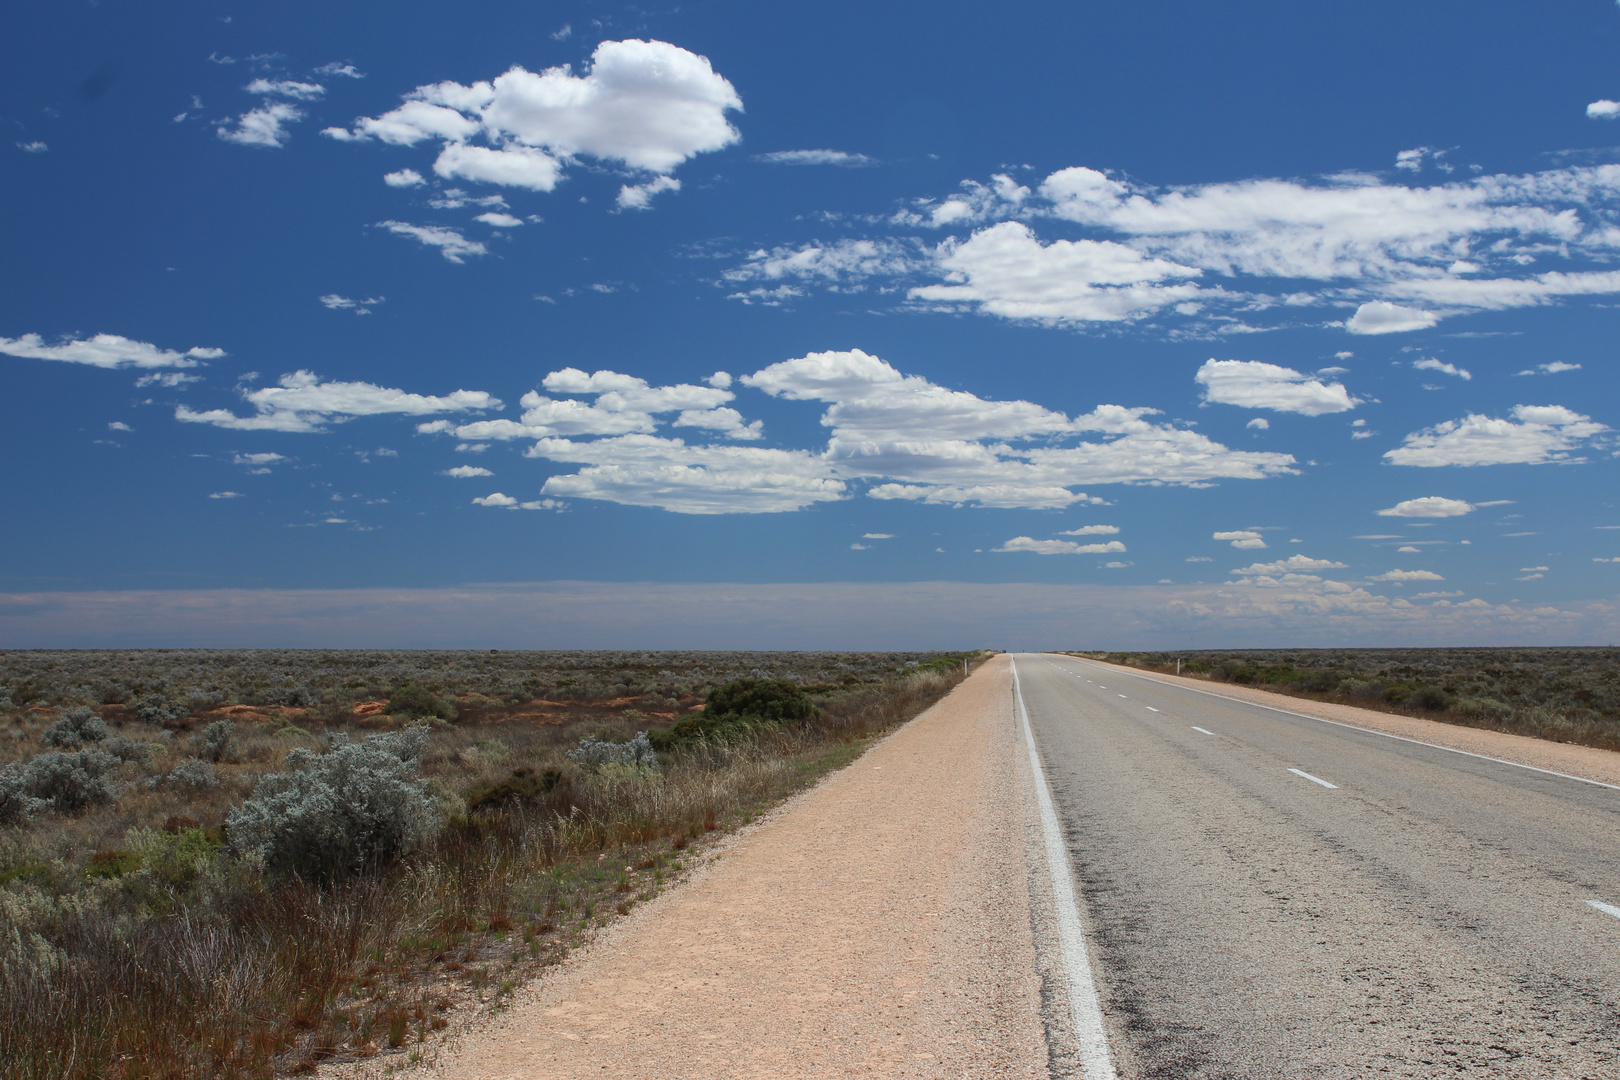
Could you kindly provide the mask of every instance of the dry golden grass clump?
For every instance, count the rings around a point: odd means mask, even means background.
[[[0,654],[7,703],[0,714],[0,1018],[0,1057],[6,1077],[264,1077],[309,1069],[324,1059],[419,1051],[459,1002],[497,1009],[520,979],[563,955],[597,927],[658,891],[708,833],[737,825],[859,753],[865,739],[921,711],[961,679],[963,654],[628,654],[546,654],[158,653]],[[738,678],[721,725],[692,723],[711,692]],[[395,682],[367,670],[361,657],[375,658]]]

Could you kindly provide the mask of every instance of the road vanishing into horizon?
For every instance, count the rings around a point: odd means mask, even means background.
[[[1439,1077],[1620,1078],[1620,790],[1319,721],[1130,674],[1117,667],[1060,656],[1021,653],[1015,659],[1022,695],[1077,885],[1114,1067],[1122,1077]]]

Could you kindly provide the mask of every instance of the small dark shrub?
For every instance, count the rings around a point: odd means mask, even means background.
[[[132,872],[140,868],[142,861],[138,855],[132,852],[121,851],[100,851],[93,854],[84,871],[86,878],[116,878]]]
[[[58,720],[45,730],[39,739],[43,745],[67,751],[77,750],[85,746],[101,742],[109,737],[110,731],[104,720],[86,706],[75,706],[64,711]]]
[[[162,827],[163,832],[169,834],[177,834],[186,830],[202,827],[199,822],[185,815],[171,815],[166,818]]]
[[[156,726],[172,726],[190,715],[186,705],[171,701],[162,694],[154,694],[140,700],[132,709],[132,714],[137,720]]]
[[[98,748],[124,762],[144,763],[156,750],[152,743],[144,742],[124,736],[116,736],[100,743]]]
[[[407,684],[394,691],[387,704],[386,712],[391,715],[402,715],[420,719],[434,718],[439,719],[452,719],[457,715],[455,707],[426,688],[415,684]]]
[[[1409,704],[1428,711],[1439,711],[1450,707],[1452,700],[1444,691],[1431,687],[1422,687],[1412,694],[1408,700]]]
[[[494,809],[509,805],[536,805],[549,802],[554,794],[560,794],[559,788],[568,787],[566,774],[556,768],[546,769],[537,774],[529,768],[517,768],[509,778],[487,785],[477,786],[467,793],[466,802],[470,811],[481,811]]]
[[[218,785],[219,781],[216,777],[210,763],[199,759],[189,759],[178,764],[167,776],[167,784],[180,790],[196,793]]]
[[[235,724],[227,720],[220,720],[211,723],[197,736],[192,739],[198,757],[204,761],[217,763],[230,760],[234,753]]]

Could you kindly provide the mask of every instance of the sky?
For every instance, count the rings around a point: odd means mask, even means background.
[[[1611,643],[1620,638],[1620,4],[1495,2],[847,4],[357,3],[103,2],[9,4],[0,15],[0,501],[0,646],[245,645],[540,647],[1180,647]]]

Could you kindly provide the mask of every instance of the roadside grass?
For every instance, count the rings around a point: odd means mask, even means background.
[[[187,750],[173,723],[116,722],[118,734],[155,745],[149,758],[118,766],[119,798],[70,817],[47,814],[0,832],[0,1073],[18,1080],[160,1077],[265,1078],[313,1071],[323,1061],[415,1061],[467,1009],[503,1009],[516,987],[679,878],[717,834],[739,827],[858,756],[872,738],[922,711],[962,680],[961,654],[942,662],[889,669],[889,678],[852,683],[817,680],[817,716],[789,727],[762,727],[737,742],[697,742],[662,755],[661,768],[579,768],[564,753],[584,735],[622,742],[649,719],[615,697],[612,713],[585,702],[574,720],[536,722],[473,709],[433,728],[418,760],[442,811],[443,825],[424,849],[397,863],[326,884],[273,873],[230,848],[224,817],[297,748],[320,750],[335,732],[366,729],[283,715],[238,725],[232,747],[213,767],[217,784],[193,787],[166,780]],[[53,719],[48,709],[19,714],[8,756],[20,761]],[[503,785],[522,796],[471,812],[465,796]],[[368,714],[367,729],[402,725]],[[509,782],[545,774],[552,785]]]
[[[1620,751],[1620,648],[1544,648],[1313,649],[1162,652],[1075,652],[1071,655],[1172,674],[1179,658],[1183,676],[1253,686],[1307,699],[1338,702],[1455,724]]]

